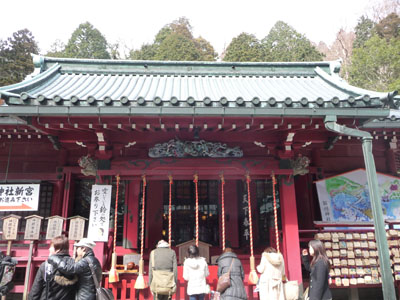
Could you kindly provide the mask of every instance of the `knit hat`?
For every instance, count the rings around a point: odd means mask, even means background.
[[[157,248],[167,248],[169,247],[169,243],[165,242],[167,241],[161,240],[157,243]]]
[[[80,241],[74,244],[75,247],[86,247],[92,249],[96,246],[96,243],[91,240],[87,238],[82,238]]]

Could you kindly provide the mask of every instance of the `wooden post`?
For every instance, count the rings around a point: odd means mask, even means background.
[[[33,215],[25,217],[26,221],[26,225],[24,239],[26,240],[30,240],[29,253],[28,258],[25,275],[24,285],[23,300],[26,300],[28,296],[29,279],[30,279],[31,268],[33,252],[34,240],[38,240],[40,237],[41,219],[42,221],[43,217],[36,215]]]
[[[31,270],[31,266],[33,251],[34,242],[32,239],[30,242],[28,259],[26,268],[24,284],[23,298],[21,299],[26,300],[28,297],[28,293],[29,279]]]

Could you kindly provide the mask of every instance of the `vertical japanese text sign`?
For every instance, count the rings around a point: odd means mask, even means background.
[[[48,223],[46,235],[46,239],[49,240],[53,239],[53,238],[61,235],[62,233],[62,229],[64,220],[66,220],[62,217],[58,216],[52,216],[47,218],[48,219]]]
[[[68,236],[69,240],[80,240],[82,239],[84,235],[85,223],[86,218],[79,216],[69,217],[70,220]]]
[[[3,240],[15,240],[17,239],[18,229],[19,219],[22,217],[15,215],[11,214],[2,218],[3,220]]]
[[[43,217],[36,215],[32,215],[25,217],[26,221],[26,222],[24,238],[26,240],[39,240],[40,234],[41,222],[43,218]]]
[[[112,185],[93,185],[92,188],[91,204],[89,222],[88,237],[94,241],[101,241],[105,242],[108,241],[109,222],[110,216],[111,195],[112,189]]]

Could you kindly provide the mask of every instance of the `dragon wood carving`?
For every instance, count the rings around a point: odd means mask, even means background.
[[[208,142],[203,140],[197,141],[182,141],[173,139],[165,143],[157,144],[153,147],[149,149],[149,157],[153,158],[170,157],[182,158],[187,157],[209,157],[216,158],[239,157],[243,157],[243,151],[239,147],[235,147],[231,148],[225,144],[217,142]]]

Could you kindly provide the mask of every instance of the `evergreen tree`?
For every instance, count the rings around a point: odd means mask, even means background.
[[[363,47],[366,41],[370,39],[374,32],[374,28],[375,24],[370,18],[363,16],[359,19],[358,23],[355,28],[355,33],[356,37],[353,46],[354,48],[358,48]]]
[[[225,54],[223,58],[224,61],[241,62],[245,62],[247,61],[252,62],[263,61],[263,56],[262,47],[260,41],[252,34],[245,33],[241,33],[240,35],[232,39],[231,43],[227,47]]]
[[[383,19],[375,26],[377,34],[382,38],[386,38],[384,39],[389,40],[392,38],[399,38],[400,36],[400,16],[395,13],[391,13]]]
[[[34,67],[31,54],[38,54],[39,49],[32,33],[27,28],[16,32],[9,38],[5,41],[0,41],[0,86],[7,85],[19,82],[25,79],[25,77],[33,72]]]
[[[61,40],[57,39],[50,47],[50,51],[46,53],[46,56],[53,57],[65,57],[65,45]]]
[[[272,28],[267,36],[262,41],[264,52],[264,61],[280,61],[284,62],[303,61],[321,61],[323,58],[323,54],[318,51],[305,36],[299,33],[293,28],[284,22],[278,21]]]
[[[202,37],[196,38],[193,37],[192,28],[187,18],[181,18],[163,27],[157,34],[153,44],[145,44],[139,50],[131,51],[130,56],[131,59],[147,60],[165,60],[188,61],[212,61],[216,59],[217,54],[211,44]]]
[[[354,85],[367,89],[381,91],[387,91],[400,90],[400,61],[399,57],[400,49],[400,39],[393,38],[388,41],[384,38],[382,38],[375,34],[369,40],[365,42],[364,46],[353,50],[352,64],[349,71],[349,82]]]
[[[79,25],[79,26],[73,33],[66,46],[65,51],[65,57],[76,58],[103,59],[110,59],[110,55],[108,51],[108,45],[105,37],[101,33],[98,29],[94,28],[89,22],[87,22]]]

